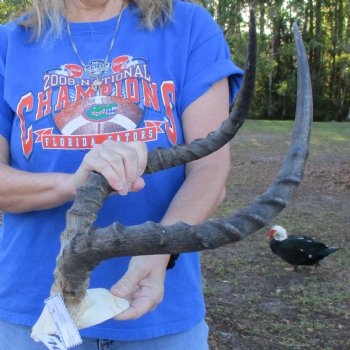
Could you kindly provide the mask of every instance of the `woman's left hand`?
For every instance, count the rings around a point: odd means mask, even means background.
[[[124,275],[111,289],[111,293],[116,296],[128,299],[130,303],[130,307],[122,313],[117,315],[114,319],[121,320],[129,320],[139,318],[149,311],[153,310],[163,300],[164,292],[164,284],[166,269],[170,256],[171,255],[149,255],[147,256],[137,256],[131,258],[127,272]]]

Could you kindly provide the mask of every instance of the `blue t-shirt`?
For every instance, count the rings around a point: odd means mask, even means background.
[[[11,155],[9,164],[14,168],[31,172],[75,172],[84,156],[93,145],[108,139],[125,142],[135,140],[145,141],[150,150],[157,146],[167,147],[184,141],[181,123],[182,111],[219,80],[229,76],[231,103],[240,86],[242,71],[230,60],[230,52],[221,30],[207,11],[195,4],[175,1],[173,21],[150,32],[140,26],[137,11],[131,6],[125,8],[107,66],[104,62],[118,17],[95,23],[71,23],[71,33],[80,55],[92,73],[102,72],[102,88],[98,96],[91,86],[93,80],[83,69],[73,49],[66,30],[61,38],[51,42],[29,42],[31,33],[13,22],[0,27],[0,132],[9,142]],[[59,237],[65,226],[65,214],[71,202],[53,209],[16,214],[4,213],[0,237],[0,318],[15,323],[32,326],[40,315],[52,284],[56,257],[60,248]],[[204,319],[205,310],[201,288],[199,253],[180,254],[175,268],[167,272],[165,284],[165,296],[163,302],[155,309],[136,321],[109,321],[81,331],[83,336],[120,340],[145,339],[186,330]],[[125,225],[135,225],[150,220],[158,223],[166,211],[171,200],[184,180],[184,165],[145,177],[146,189],[126,196],[112,196],[106,200],[97,218],[96,226],[106,226],[117,220]],[[92,273],[90,287],[110,288],[126,271],[129,258],[115,258],[101,263]]]

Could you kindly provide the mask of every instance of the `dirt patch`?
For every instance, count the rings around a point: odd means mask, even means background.
[[[338,252],[322,261],[318,273],[313,273],[312,267],[302,267],[298,273],[293,272],[288,265],[270,251],[266,236],[267,228],[261,230],[245,240],[225,247],[202,253],[203,284],[207,305],[207,321],[211,327],[210,340],[211,350],[307,349],[338,350],[350,349],[350,217],[349,213],[350,193],[350,153],[349,149],[350,137],[350,131],[348,140],[329,139],[313,143],[303,181],[289,206],[278,216],[273,224],[280,224],[286,227],[289,232],[310,235],[330,245],[342,247]],[[283,133],[267,133],[262,129],[261,133],[253,132],[249,127],[240,133],[231,145],[233,170],[229,181],[227,198],[218,211],[216,216],[224,216],[232,211],[245,206],[258,195],[264,192],[277,172],[288,144],[285,140],[288,130]],[[318,141],[316,127],[314,138]]]
[[[308,182],[322,182],[324,186],[323,188],[330,192],[334,193],[343,192],[350,192],[350,163],[349,159],[335,159],[337,160],[332,159],[324,162],[321,168],[318,164],[311,164],[307,170],[305,175]]]

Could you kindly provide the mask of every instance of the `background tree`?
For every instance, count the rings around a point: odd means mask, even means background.
[[[0,0],[0,23],[4,23],[8,21],[8,20],[16,15],[16,14],[24,11],[26,7],[30,2],[29,0]]]
[[[340,121],[345,120],[349,113],[350,99],[350,0],[323,0],[319,1],[311,0],[292,0],[288,1],[278,0],[256,2],[255,9],[258,21],[259,60],[256,96],[250,118],[271,119],[288,119],[292,117],[295,100],[295,58],[292,36],[292,23],[296,20],[302,31],[308,52],[314,92],[315,120],[325,121],[334,120]],[[204,0],[200,1],[214,16],[222,27],[232,50],[232,56],[239,65],[243,65],[245,51],[247,11],[251,1]]]

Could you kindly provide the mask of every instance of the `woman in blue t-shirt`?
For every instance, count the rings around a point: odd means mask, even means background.
[[[228,115],[229,107],[240,87],[242,72],[230,59],[230,52],[221,30],[207,11],[192,2],[165,0],[33,0],[29,13],[0,27],[0,210],[4,213],[0,236],[0,348],[8,350],[46,349],[43,344],[34,342],[30,336],[32,327],[40,315],[52,284],[56,257],[60,249],[60,234],[65,226],[65,214],[72,204],[77,188],[83,185],[91,171],[102,173],[116,192],[105,201],[96,221],[96,226],[106,226],[116,221],[129,226],[151,221],[168,225],[181,221],[194,225],[207,219],[224,197],[226,180],[230,169],[230,158],[228,146],[200,160],[150,175],[143,175],[148,151],[156,147],[170,147],[175,144],[189,143],[217,128]],[[90,288],[106,288],[115,296],[129,300],[130,307],[112,319],[80,331],[84,342],[75,349],[134,349],[200,350],[208,348],[208,333],[201,285],[199,253],[184,253],[179,256],[175,266],[167,271],[170,255],[160,255],[114,258],[103,262],[91,273]]]

